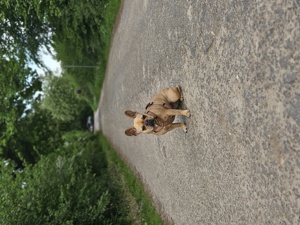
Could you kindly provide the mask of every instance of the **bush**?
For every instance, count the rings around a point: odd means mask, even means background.
[[[64,139],[73,142],[65,142],[65,146],[60,149],[54,154],[42,158],[36,165],[26,167],[22,173],[16,172],[12,172],[12,166],[2,164],[1,169],[0,184],[1,192],[0,196],[1,200],[0,207],[0,224],[15,225],[37,224],[54,225],[82,224],[86,225],[91,224],[129,224],[126,214],[126,209],[123,204],[116,203],[121,195],[117,190],[118,186],[113,186],[107,170],[107,163],[103,153],[99,147],[99,143],[91,134],[83,135],[83,138],[76,139],[76,133],[65,136]]]
[[[44,93],[44,97],[42,103],[42,108],[46,109],[51,112],[53,118],[59,120],[67,122],[79,117],[79,116],[85,108],[87,104],[79,99],[76,95],[75,91],[73,87],[68,80],[64,77],[60,77],[49,74],[44,78],[45,82],[43,89]]]

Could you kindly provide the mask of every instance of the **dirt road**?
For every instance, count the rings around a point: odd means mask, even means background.
[[[157,208],[170,223],[180,225],[217,224],[231,225],[254,224],[300,224],[300,47],[300,0],[275,0],[271,1],[255,0],[226,0],[222,1],[206,0],[125,0],[119,23],[114,34],[106,77],[97,113],[100,129],[139,174],[150,193]],[[132,121],[123,114],[126,109],[136,110],[142,112],[150,99],[159,89],[176,85],[180,84],[184,92],[185,100],[184,105],[191,110],[192,117],[185,120],[190,131],[186,134],[179,129],[159,137],[148,135],[133,137],[125,137],[124,130],[132,125]]]

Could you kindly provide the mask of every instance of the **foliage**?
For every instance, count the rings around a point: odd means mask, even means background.
[[[20,132],[23,131],[27,129],[32,129],[24,126],[24,119],[31,111],[26,107],[30,104],[32,104],[40,98],[37,95],[35,98],[35,93],[41,89],[41,83],[37,76],[37,74],[29,68],[24,65],[24,62],[20,62],[14,57],[7,57],[1,54],[0,59],[0,96],[1,100],[0,107],[1,108],[0,115],[0,156],[13,159],[16,161],[21,161],[17,154],[26,155],[28,160],[29,161],[34,162],[32,155],[29,151],[26,140],[19,142],[17,141],[21,139],[21,136],[28,135]]]
[[[113,187],[107,172],[107,163],[103,154],[97,141],[94,136],[74,133],[66,136],[65,139],[72,141],[60,148],[58,152],[54,153],[47,157],[42,157],[40,161],[34,166],[27,166],[22,173],[16,172],[11,173],[13,169],[11,165],[6,166],[2,162],[0,173],[0,186],[1,190],[0,195],[0,224],[10,225],[43,224],[57,224],[61,225],[66,224],[129,224],[126,214],[126,210],[125,205],[115,201],[120,197],[117,187]],[[77,136],[85,137],[74,141]]]
[[[34,99],[34,94],[41,89],[41,83],[35,71],[33,71],[24,64],[20,62],[14,57],[6,57],[2,54],[0,57],[0,93],[1,103],[0,119],[2,120],[11,118],[12,114],[19,118],[23,114],[25,109],[25,105],[31,103]]]
[[[63,6],[62,15],[59,20],[56,21],[54,29],[55,31],[53,38],[54,44],[54,48],[57,53],[57,59],[61,61],[63,67],[67,73],[67,77],[76,89],[80,89],[83,93],[82,98],[95,109],[96,104],[98,103],[93,92],[94,92],[95,80],[95,76],[97,76],[97,67],[98,62],[103,60],[100,56],[100,52],[103,45],[102,37],[99,31],[104,19],[101,14],[108,0],[93,0],[86,2],[71,0],[67,4]]]
[[[74,88],[82,90],[83,95],[78,96],[83,99],[95,110],[96,110],[101,89],[101,87],[104,77],[110,44],[110,40],[113,26],[120,4],[120,0],[93,0],[89,2],[80,2],[73,0],[62,10],[62,17],[56,23],[55,33],[53,37],[54,44],[54,48],[57,53],[57,59],[61,61],[67,75],[66,77],[72,84]]]
[[[46,18],[50,16],[59,16],[60,11],[56,4],[53,3],[57,0],[33,0],[29,1],[9,0],[2,0],[0,3],[0,42],[1,40],[0,51],[8,57],[16,56],[20,62],[27,62],[31,60],[38,64],[41,64],[38,53],[40,47],[43,46],[47,47],[52,44],[51,35],[51,28]]]
[[[80,115],[86,104],[78,99],[76,95],[75,91],[73,87],[67,79],[63,76],[59,77],[48,74],[43,81],[45,81],[43,90],[44,92],[44,97],[42,103],[42,108],[49,110],[54,118],[58,120],[65,121],[69,121],[73,120]]]
[[[62,135],[71,130],[77,130],[82,129],[82,125],[81,121],[77,119],[69,122],[63,122],[56,120],[54,120],[50,112],[41,109],[39,103],[35,102],[27,113],[13,121],[11,129],[8,129],[8,125],[1,123],[1,128],[0,157],[13,160],[16,164],[16,166],[21,166],[23,162],[32,164],[38,161],[41,156],[47,155],[55,151],[62,143]]]
[[[38,50],[40,46],[49,44],[50,40],[48,35],[49,29],[43,18],[44,13],[42,10],[38,10],[40,1],[35,0],[31,1],[4,0],[0,2],[0,86],[1,109],[0,114],[0,156],[6,158],[12,159],[19,165],[23,159],[33,164],[35,161],[33,144],[27,141],[30,139],[31,128],[25,118],[32,112],[28,106],[33,104],[39,100],[39,96],[35,94],[41,90],[41,82],[38,77],[37,73],[28,67],[28,62],[33,61],[40,65]]]
[[[107,19],[108,9],[110,5],[120,2],[120,0],[93,0],[86,2],[80,2],[73,0],[62,1],[58,0],[34,0],[30,1],[4,0],[0,2],[0,96],[1,100],[0,123],[0,157],[14,160],[18,166],[23,162],[30,163],[35,163],[41,155],[45,155],[55,151],[56,147],[55,143],[61,143],[60,135],[69,130],[76,129],[82,129],[85,125],[86,115],[91,113],[84,101],[94,109],[96,109],[100,92],[100,86],[104,76],[106,58],[101,53],[103,46],[109,46],[108,40],[102,38],[103,31],[107,29],[108,34],[112,28],[108,27],[104,29]],[[66,95],[62,96],[53,91],[53,98],[46,98],[44,105],[52,105],[48,108],[55,117],[51,118],[49,112],[41,112],[38,106],[41,101],[41,96],[35,94],[41,91],[41,82],[37,73],[27,66],[33,62],[40,64],[38,51],[41,46],[48,48],[53,44],[53,39],[58,51],[57,57],[62,60],[64,65],[76,63],[90,65],[102,65],[96,69],[67,69],[63,75],[64,84],[57,83],[58,87],[65,85],[66,89],[62,89]],[[76,95],[74,90],[80,90],[82,94]],[[59,88],[53,88],[53,90],[62,90]]]

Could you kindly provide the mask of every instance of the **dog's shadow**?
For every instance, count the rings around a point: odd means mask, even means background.
[[[187,107],[185,103],[183,102],[185,101],[176,101],[178,102],[171,103],[172,108],[174,109],[178,109],[182,110],[187,109]]]
[[[184,101],[180,101],[179,103],[178,101],[178,109],[183,109],[181,110],[187,109],[187,107]]]

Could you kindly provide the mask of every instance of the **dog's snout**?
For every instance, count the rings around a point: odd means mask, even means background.
[[[154,120],[146,120],[145,123],[146,126],[149,126],[154,127],[155,123]]]

